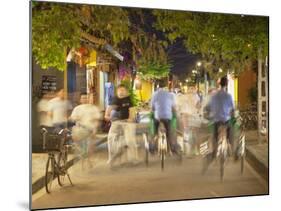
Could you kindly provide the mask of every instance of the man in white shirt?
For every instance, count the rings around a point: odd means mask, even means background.
[[[92,104],[88,104],[88,98],[86,93],[82,93],[80,97],[80,103],[82,103],[74,108],[70,117],[70,120],[75,121],[75,125],[72,129],[72,139],[80,146],[81,152],[82,157],[87,159],[89,167],[91,167],[92,166],[90,158],[92,146],[95,144],[91,144],[92,139],[93,140],[99,125],[99,120],[100,120],[102,116],[100,111],[99,108]],[[83,168],[83,163],[84,159],[82,159],[82,166]]]
[[[49,110],[48,105],[50,98],[51,100],[52,95],[50,93],[46,93],[46,95],[45,93],[39,102],[38,101],[37,108],[38,114],[39,126],[42,128],[50,129],[52,126],[52,120],[48,114]]]
[[[196,92],[196,88],[194,87],[190,87],[187,94],[177,96],[177,102],[176,102],[179,115],[179,117],[181,124],[180,124],[184,134],[184,138],[186,142],[187,142],[194,148],[195,154],[198,154],[198,149],[199,145],[198,138],[197,133],[198,135],[198,129],[200,126],[199,110],[200,104],[200,99],[197,93]]]
[[[66,127],[66,125],[68,117],[68,113],[72,108],[72,106],[69,101],[65,99],[65,96],[64,91],[62,88],[61,90],[57,92],[56,97],[52,99],[48,102],[48,108],[49,116],[51,117],[52,121],[52,126],[56,128],[57,129],[62,129]]]

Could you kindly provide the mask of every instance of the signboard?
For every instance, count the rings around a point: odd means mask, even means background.
[[[41,90],[42,94],[50,93],[51,92],[55,92],[57,89],[57,80],[56,76],[50,75],[46,75],[42,76],[42,85]]]

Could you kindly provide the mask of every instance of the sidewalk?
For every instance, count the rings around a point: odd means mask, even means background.
[[[48,157],[48,153],[32,153],[32,166],[31,164],[32,170],[32,194],[34,194],[43,188],[44,188],[44,182],[45,170]],[[103,133],[105,134],[97,134],[94,142],[96,146],[96,150],[102,150],[107,149],[107,133]],[[142,132],[147,131],[147,124],[138,124],[136,133],[137,137],[137,140],[140,144],[142,141],[142,135],[141,137]],[[69,154],[67,166],[67,168],[69,168],[75,164],[81,159],[73,154]]]
[[[36,193],[37,192],[44,187],[44,182],[45,170],[48,157],[48,153],[32,153],[32,180],[31,178],[32,184],[32,194]],[[67,168],[69,168],[80,160],[80,158],[75,156],[74,154],[70,153],[68,156]],[[107,134],[97,134],[96,137],[97,138],[95,141],[96,146],[100,145],[105,142],[106,142],[107,138]]]
[[[266,179],[268,179],[268,169],[269,162],[268,149],[269,149],[268,145],[268,141],[265,136],[263,136],[261,141],[259,144],[258,139],[257,131],[246,131],[246,156],[247,160],[255,169],[262,176]]]

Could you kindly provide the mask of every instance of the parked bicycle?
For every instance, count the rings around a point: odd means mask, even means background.
[[[252,129],[257,129],[258,122],[258,118],[257,109],[255,104],[254,104],[247,106],[247,108],[240,112],[241,114],[242,119],[243,123],[243,127],[247,129],[254,130]]]
[[[57,178],[58,180],[58,185],[63,186],[65,182],[66,175],[71,185],[73,185],[73,184],[71,180],[67,169],[68,153],[69,147],[71,147],[71,145],[67,144],[67,133],[66,129],[62,129],[58,132],[50,132],[46,129],[42,127],[43,145],[43,149],[47,151],[48,153],[48,157],[46,165],[45,174],[45,188],[47,193],[51,193],[52,186],[53,180]]]

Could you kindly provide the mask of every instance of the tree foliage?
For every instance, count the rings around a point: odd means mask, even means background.
[[[115,45],[121,41],[121,40],[128,39],[129,33],[129,21],[125,10],[120,8],[91,5],[83,5],[61,4],[46,2],[33,2],[32,15],[32,52],[36,62],[44,69],[51,67],[61,70],[65,69],[66,50],[80,45],[81,37],[81,32],[84,31],[91,33],[91,34],[104,39],[110,44]]]
[[[77,46],[79,43],[79,24],[80,26],[79,18],[73,13],[69,13],[68,8],[64,6],[60,6],[55,4],[53,5],[45,5],[39,9],[37,7],[33,7],[32,22],[32,52],[36,62],[44,69],[49,67],[53,67],[61,70],[65,70],[66,49]]]
[[[146,39],[137,40],[136,42],[138,47],[138,51],[135,56],[136,60],[137,68],[138,72],[143,79],[159,79],[168,76],[171,66],[168,61],[167,55],[162,41],[156,39],[156,36],[153,36]]]
[[[268,18],[259,16],[248,16],[229,14],[223,14],[201,13],[178,11],[156,10],[154,12],[157,19],[156,27],[166,33],[168,39],[173,42],[176,38],[184,38],[185,45],[192,53],[200,53],[205,61],[206,65],[209,70],[220,67],[225,71],[232,69],[239,73],[248,62],[258,57],[258,49],[261,48],[264,56],[268,54]]]
[[[94,5],[61,4],[46,2],[33,2],[32,17],[32,51],[35,61],[44,69],[51,67],[61,70],[65,70],[65,64],[67,49],[79,47],[82,37],[80,32],[85,32],[97,38],[101,39],[117,48],[121,42],[127,42],[131,43],[133,47],[132,52],[136,61],[138,71],[142,74],[143,78],[154,78],[165,77],[169,71],[169,67],[163,41],[159,40],[149,32],[145,31],[144,22],[145,14],[143,9],[128,9],[119,7],[115,7]]]

